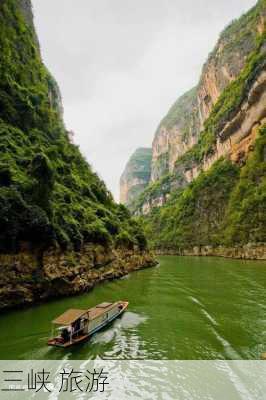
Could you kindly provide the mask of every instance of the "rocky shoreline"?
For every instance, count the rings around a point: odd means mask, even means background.
[[[216,247],[210,246],[195,246],[189,249],[157,249],[154,251],[156,255],[168,255],[191,256],[209,256],[229,258],[237,259],[252,260],[266,260],[266,243],[259,243],[257,244],[249,244],[241,246],[234,246],[230,247],[220,246]]]
[[[50,249],[42,253],[36,250],[25,249],[17,254],[0,254],[0,310],[15,308],[36,304],[54,298],[79,294],[90,291],[98,282],[116,279],[126,275],[130,272],[156,265],[156,261],[153,255],[147,252],[142,252],[134,250],[129,250],[121,248],[117,249],[112,248],[107,249],[100,245],[87,244],[79,252],[71,251],[63,251],[59,249]]]

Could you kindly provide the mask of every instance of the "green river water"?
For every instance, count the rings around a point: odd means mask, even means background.
[[[110,359],[258,359],[261,353],[266,351],[266,263],[260,262],[232,260],[219,258],[205,258],[165,256],[159,258],[160,264],[156,267],[135,272],[119,280],[105,283],[96,287],[89,293],[75,297],[57,300],[27,309],[13,311],[0,315],[0,359],[93,359],[97,358]],[[104,301],[114,301],[120,299],[130,301],[128,311],[101,332],[95,334],[90,341],[66,350],[48,347],[46,343],[50,334],[50,321],[69,308],[88,308]]]

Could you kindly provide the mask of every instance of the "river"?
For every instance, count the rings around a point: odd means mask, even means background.
[[[228,359],[258,359],[261,353],[266,351],[266,263],[257,261],[244,261],[216,258],[161,256],[159,266],[135,272],[119,280],[108,282],[97,286],[89,293],[74,297],[57,300],[26,309],[11,311],[0,316],[0,359],[7,359],[93,359],[97,358],[110,359]],[[119,299],[131,302],[127,312],[102,331],[94,335],[90,341],[66,350],[46,346],[50,333],[50,321],[69,308],[88,308],[104,301],[114,301]]]

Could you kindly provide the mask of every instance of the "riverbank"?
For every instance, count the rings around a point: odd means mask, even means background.
[[[158,249],[154,250],[156,255],[168,255],[191,256],[211,256],[229,258],[235,259],[256,260],[266,260],[266,243],[259,243],[257,244],[249,244],[241,246],[230,247],[220,246],[216,247],[210,246],[195,246],[189,249]]]
[[[0,254],[0,310],[25,306],[46,301],[52,298],[75,295],[91,290],[94,286],[100,282],[121,278],[131,272],[136,270],[153,266],[157,263],[153,255],[147,252],[143,252],[121,248],[117,249],[112,248],[107,249],[100,245],[87,244],[79,252],[71,251],[63,251],[59,249],[50,249],[41,253],[36,250],[25,249],[17,254]]]

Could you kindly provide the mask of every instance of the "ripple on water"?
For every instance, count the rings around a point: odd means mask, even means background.
[[[197,304],[203,308],[204,308],[204,305],[196,298],[192,296],[189,296],[189,299],[196,304]]]
[[[147,320],[148,318],[145,316],[143,316],[133,312],[126,312],[118,319],[113,322],[106,331],[101,331],[95,334],[92,339],[92,343],[107,343],[113,340],[114,336],[119,333],[119,331],[126,329],[132,329],[136,327]]]
[[[147,353],[141,349],[143,347],[143,343],[135,329],[139,325],[147,320],[147,317],[138,314],[133,312],[125,312],[122,317],[114,321],[114,323],[105,331],[100,332],[94,335],[91,341],[92,345],[95,344],[103,344],[112,343],[112,349],[104,352],[103,354],[103,358],[112,359],[126,359],[143,358],[147,357]]]
[[[218,331],[214,328],[211,328],[211,330],[214,335],[217,339],[222,345],[225,353],[228,359],[237,360],[241,359],[242,358],[241,356],[231,345],[224,337],[220,335]]]

